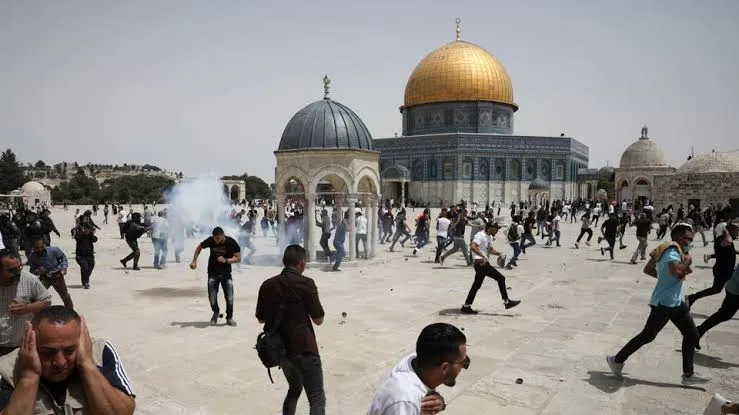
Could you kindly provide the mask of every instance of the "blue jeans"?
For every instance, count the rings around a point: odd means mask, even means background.
[[[154,267],[162,266],[166,266],[166,260],[168,252],[168,239],[164,238],[152,238],[152,242],[154,247]]]
[[[521,239],[521,249],[524,254],[525,250],[530,247],[536,245],[536,242],[534,237],[533,234],[526,234],[525,232]],[[531,242],[528,244],[526,244],[526,241]]]
[[[338,269],[341,263],[342,259],[346,256],[346,252],[344,246],[344,242],[342,242],[334,241],[333,244],[335,249],[334,258],[335,262],[333,268],[334,269]]]
[[[284,358],[281,363],[281,367],[289,386],[287,394],[283,403],[283,415],[295,415],[297,403],[303,388],[305,389],[310,408],[309,415],[325,415],[326,398],[324,389],[321,360],[319,355],[310,353],[297,356]]]
[[[517,260],[521,252],[521,250],[520,243],[509,243],[512,248],[514,252],[513,257],[509,260],[509,265],[517,265]]]
[[[213,274],[208,276],[208,292],[209,300],[213,313],[219,313],[220,311],[218,303],[218,298],[219,284],[223,289],[224,296],[226,303],[226,318],[230,320],[233,316],[234,290],[231,274]]]

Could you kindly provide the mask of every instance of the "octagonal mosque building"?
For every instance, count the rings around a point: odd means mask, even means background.
[[[382,194],[385,199],[408,200],[433,206],[462,200],[484,204],[490,201],[508,203],[539,198],[543,193],[552,200],[581,197],[577,171],[588,167],[589,148],[573,138],[563,136],[519,136],[514,134],[514,115],[517,110],[511,78],[499,60],[480,46],[461,39],[458,20],[457,39],[430,52],[415,68],[407,81],[403,105],[399,108],[402,115],[402,137],[374,139],[375,150],[380,151],[379,167],[382,180]],[[409,177],[398,180],[397,171],[407,171]],[[531,192],[529,185],[535,181],[535,188]]]

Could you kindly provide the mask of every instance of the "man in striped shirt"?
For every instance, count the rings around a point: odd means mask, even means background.
[[[35,275],[22,270],[22,263],[18,254],[9,250],[0,250],[0,356],[7,354],[19,347],[25,328],[25,324],[31,320],[32,315],[47,307],[51,304],[51,295]]]
[[[129,415],[135,412],[135,396],[122,362],[110,342],[91,338],[85,322],[73,309],[58,305],[45,308],[37,314],[27,326],[20,349],[0,358],[0,409],[4,413],[33,413],[42,407],[50,413],[82,413],[116,415]]]

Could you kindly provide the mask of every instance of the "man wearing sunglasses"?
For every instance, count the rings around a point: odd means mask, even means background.
[[[459,373],[470,366],[470,360],[466,352],[466,337],[457,327],[445,323],[435,323],[424,327],[417,340],[416,352],[404,358],[392,371],[389,377],[374,397],[367,415],[408,415],[435,414],[444,410],[446,406],[444,400],[435,388],[443,384],[450,387],[454,386]]]
[[[9,250],[0,250],[0,356],[6,355],[20,346],[26,323],[31,320],[32,316],[51,304],[51,295],[36,276],[28,272],[22,270],[22,262],[17,253]]]
[[[657,273],[657,282],[651,297],[650,304],[651,311],[643,330],[626,344],[615,356],[607,356],[606,360],[613,374],[618,378],[622,378],[622,372],[624,364],[629,357],[642,347],[653,341],[669,320],[679,329],[683,337],[682,344],[683,371],[682,384],[687,385],[707,382],[711,379],[699,375],[693,371],[694,348],[698,343],[698,331],[690,314],[689,306],[683,301],[682,292],[682,282],[691,272],[692,259],[689,254],[693,239],[692,227],[687,224],[676,224],[671,231],[671,240],[677,244],[670,244],[663,252],[656,265]]]

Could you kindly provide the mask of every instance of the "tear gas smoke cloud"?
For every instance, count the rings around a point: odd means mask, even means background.
[[[164,195],[170,206],[169,211],[169,217],[181,221],[187,226],[191,226],[209,235],[214,227],[219,226],[223,228],[227,235],[236,238],[239,231],[238,227],[233,221],[229,219],[229,215],[233,208],[231,203],[224,192],[224,184],[216,178],[195,178],[197,179],[180,182]]]

